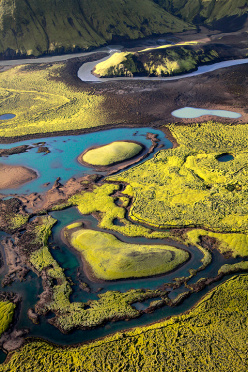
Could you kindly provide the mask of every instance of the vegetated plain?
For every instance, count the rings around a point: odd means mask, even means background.
[[[34,66],[19,66],[0,74],[0,81],[1,113],[8,111],[14,112],[16,117],[8,121],[1,122],[0,136],[5,138],[9,137],[24,136],[28,136],[39,133],[41,134],[69,130],[73,130],[101,126],[106,124],[107,114],[104,110],[104,106],[100,105],[105,99],[98,95],[94,95],[94,90],[90,89],[85,91],[77,91],[57,79],[60,75],[60,71],[63,67],[63,63],[61,64]]]

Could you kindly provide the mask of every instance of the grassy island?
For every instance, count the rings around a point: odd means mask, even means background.
[[[230,59],[238,58],[246,56],[246,52],[236,50],[234,46],[231,51],[227,48],[225,46],[214,44],[203,45],[193,41],[194,42],[180,43],[173,45],[169,44],[154,48],[149,48],[136,52],[127,52],[115,53],[108,59],[97,64],[94,70],[94,74],[100,77],[116,77],[149,76],[170,76],[190,72],[197,69],[198,66]]]
[[[107,145],[92,149],[91,149],[84,153],[81,159],[85,162],[91,165],[100,166],[110,166],[117,163],[127,160],[139,154],[142,150],[142,146],[137,143],[133,142],[121,141],[117,141],[111,143]]]
[[[70,243],[75,249],[79,251],[90,266],[95,276],[100,279],[108,280],[123,279],[133,277],[143,277],[161,274],[171,271],[188,259],[189,255],[186,251],[170,246],[164,245],[148,245],[130,244],[120,241],[113,235],[107,233],[79,228],[74,229],[65,230],[65,235],[67,236]]]

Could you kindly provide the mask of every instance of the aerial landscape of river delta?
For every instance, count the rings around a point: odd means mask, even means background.
[[[38,3],[34,0],[0,0],[0,313],[0,372],[97,372],[155,372],[159,371],[200,372],[246,372],[248,368],[248,33],[248,0],[61,0],[43,0]]]

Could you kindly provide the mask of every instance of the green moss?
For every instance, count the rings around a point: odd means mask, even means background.
[[[82,223],[80,222],[77,222],[73,223],[67,226],[66,229],[70,229],[68,230],[73,229],[80,227],[82,227]]]
[[[142,146],[133,142],[117,141],[118,142],[113,142],[107,145],[96,148],[88,151],[82,156],[82,160],[92,165],[101,166],[107,166],[130,159],[141,152]]]
[[[33,243],[39,243],[46,247],[48,240],[48,239],[51,234],[52,227],[56,224],[57,221],[55,219],[48,215],[40,217],[39,218],[39,222],[35,227],[34,229],[35,239]]]
[[[130,331],[120,332],[89,344],[63,348],[40,341],[28,343],[19,350],[12,353],[12,356],[5,365],[0,366],[0,372],[10,372],[18,370],[22,372],[31,370],[51,372],[77,370],[91,371],[98,370],[103,372],[111,371],[115,372],[119,371],[128,372],[132,370],[155,371],[164,370],[182,372],[186,370],[190,372],[197,371],[232,371],[234,367],[236,372],[247,372],[247,346],[248,338],[246,325],[248,321],[248,296],[247,292],[248,276],[242,275],[229,280],[213,290],[202,299],[194,309],[180,316],[175,316],[170,319],[150,326],[137,328]]]
[[[128,244],[121,241],[111,234],[90,230],[79,229],[71,233],[67,231],[64,231],[71,245],[81,253],[90,266],[95,276],[100,279],[111,280],[135,277],[142,277],[156,275],[168,272],[174,269],[179,265],[185,262],[189,257],[188,253],[180,249],[174,247],[163,245],[148,245]]]
[[[171,236],[170,232],[160,232],[155,231],[153,232],[149,229],[140,225],[133,224],[125,218],[126,211],[124,207],[116,205],[114,201],[115,200],[114,193],[119,190],[119,185],[106,183],[98,186],[95,186],[92,192],[83,192],[70,197],[69,202],[78,207],[79,211],[83,214],[88,214],[97,213],[99,216],[99,227],[118,232],[124,235],[131,236],[144,236],[150,238],[161,238]],[[117,218],[124,226],[115,225],[114,222]],[[126,194],[126,191],[131,192],[128,186],[123,193]]]
[[[146,162],[115,176],[108,177],[109,181],[118,181],[130,183],[134,195],[129,217],[135,221],[163,228],[203,226],[223,233],[228,231],[245,233],[248,229],[247,186],[247,152],[243,150],[246,146],[246,139],[248,135],[248,125],[227,125],[211,122],[200,125],[196,124],[189,126],[170,125],[170,129],[180,146],[174,149],[163,150],[156,154],[153,159]],[[217,160],[219,154],[231,152],[235,158],[232,162],[222,163]],[[230,185],[236,185],[230,192]]]
[[[187,237],[190,243],[194,245],[199,244],[200,236],[207,236],[212,238],[217,239],[217,247],[219,251],[223,254],[229,253],[235,258],[238,256],[244,257],[248,256],[248,236],[245,234],[240,234],[234,233],[236,234],[229,233],[225,234],[221,233],[217,233],[200,229],[195,229],[197,230],[192,230],[187,233]]]
[[[9,121],[5,121],[1,123],[0,136],[5,137],[11,137],[29,135],[37,133],[45,133],[75,129],[80,129],[100,126],[106,123],[107,114],[101,105],[104,101],[104,97],[94,95],[89,92],[76,91],[61,81],[60,75],[65,65],[64,63],[55,64],[47,66],[41,65],[38,69],[31,66],[18,66],[11,69],[0,74],[0,95],[4,93],[5,97],[1,102],[0,114],[8,112],[14,113],[16,117]]]
[[[221,267],[218,272],[218,274],[231,274],[244,271],[248,271],[248,261],[242,261],[235,264],[226,264]]]
[[[8,221],[10,225],[11,229],[17,229],[26,224],[29,218],[29,215],[27,214],[14,214],[9,216]]]
[[[220,45],[201,45],[194,41],[192,42],[186,42],[173,45],[166,45],[153,48],[148,48],[137,52],[127,53],[129,52],[116,53],[106,60],[97,64],[93,72],[101,77],[140,76],[167,76],[180,74],[189,72],[197,69],[198,66],[208,63],[228,59],[233,59],[236,55],[231,55],[229,50]],[[243,56],[242,51],[240,52]]]
[[[121,319],[130,319],[139,316],[140,312],[130,305],[130,304],[150,298],[155,298],[165,293],[163,293],[157,290],[153,291],[149,290],[130,290],[123,293],[116,291],[107,291],[106,293],[98,295],[99,300],[89,301],[85,304],[76,302],[71,304],[60,311],[53,323],[54,324],[65,332],[69,331],[76,327],[85,328],[91,328],[102,324],[107,321]],[[87,305],[87,309],[83,308]]]
[[[1,337],[2,333],[6,331],[11,323],[13,318],[15,307],[16,309],[16,305],[11,302],[7,301],[0,301],[0,335]]]

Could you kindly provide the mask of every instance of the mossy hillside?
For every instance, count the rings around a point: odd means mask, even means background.
[[[30,0],[27,4],[24,0],[19,0],[14,3],[9,0],[0,3],[0,53],[7,56],[20,55],[33,55],[37,56],[48,53],[62,53],[81,50],[102,45],[109,41],[122,37],[135,39],[154,34],[161,34],[169,32],[178,32],[195,27],[169,13],[151,0],[138,0],[134,2],[130,0],[123,2],[119,0],[80,0],[63,0],[58,3],[54,0],[43,0],[38,3],[34,0]]]
[[[65,230],[65,235],[74,248],[79,251],[90,266],[94,274],[97,278],[105,280],[112,280],[135,277],[143,277],[161,274],[171,271],[184,262],[189,258],[189,254],[185,251],[166,245],[144,245],[124,243],[117,239],[114,235],[97,231],[81,229],[76,229],[71,232],[69,224],[69,231]]]
[[[67,130],[81,129],[100,126],[106,124],[107,116],[103,106],[104,98],[99,96],[93,95],[92,92],[81,92],[74,90],[64,83],[60,81],[60,75],[64,65],[62,62],[51,66],[41,65],[39,69],[28,66],[18,66],[11,69],[0,74],[0,95],[4,95],[3,101],[1,99],[0,115],[9,112],[13,113],[17,116],[11,120],[1,122],[0,136],[5,137],[11,137],[29,135],[40,133],[48,133]]]
[[[225,46],[217,45],[202,45],[195,42],[191,42],[187,43],[181,43],[174,45],[167,45],[156,48],[149,48],[138,52],[130,53],[125,52],[113,54],[109,59],[96,65],[94,73],[102,77],[135,76],[167,76],[180,74],[189,72],[197,69],[197,67],[208,63],[212,63],[227,59],[232,59],[236,57],[236,52]]]
[[[171,125],[170,129],[180,146],[174,149],[160,151],[150,160],[118,175],[109,177],[108,180],[120,181],[129,183],[133,190],[134,196],[129,215],[135,221],[144,222],[156,227],[188,227],[201,226],[220,232],[240,232],[245,233],[248,229],[247,187],[248,167],[247,161],[246,142],[248,134],[248,125],[238,125],[232,126],[211,122],[200,125],[196,124],[189,127]],[[235,158],[230,162],[222,163],[217,160],[219,154],[231,152]]]
[[[235,277],[220,285],[208,294],[189,312],[180,316],[175,316],[168,320],[146,327],[141,327],[128,331],[115,334],[89,344],[63,348],[40,341],[31,342],[12,354],[8,362],[0,367],[1,372],[13,372],[18,370],[22,372],[34,369],[49,372],[77,370],[91,371],[95,370],[104,371],[123,371],[129,372],[130,370],[155,371],[165,370],[181,372],[186,370],[190,372],[197,371],[232,371],[234,367],[236,372],[245,372],[247,368],[247,347],[248,337],[247,333],[248,299],[247,289],[248,279],[247,274]]]
[[[92,165],[99,166],[110,166],[116,163],[124,161],[129,159],[135,156],[141,152],[142,146],[136,143],[132,142],[120,141],[116,141],[104,146],[87,151],[82,157],[82,160]]]
[[[209,1],[201,0],[182,1],[176,0],[138,0],[134,2],[130,0],[124,2],[111,0],[94,0],[88,1],[63,0],[58,3],[53,0],[43,0],[38,3],[32,0],[27,3],[23,0],[19,0],[14,3],[10,0],[6,0],[0,4],[0,53],[6,57],[26,55],[33,55],[37,56],[48,53],[62,53],[81,50],[102,45],[107,42],[124,38],[136,39],[154,34],[173,33],[196,28],[193,24],[203,24],[229,32],[242,28],[246,19],[247,7],[247,0],[238,0],[234,2],[230,0]]]
[[[16,305],[9,301],[0,301],[0,335],[1,337],[2,333],[6,331],[11,323],[13,318],[15,307],[16,309]]]

